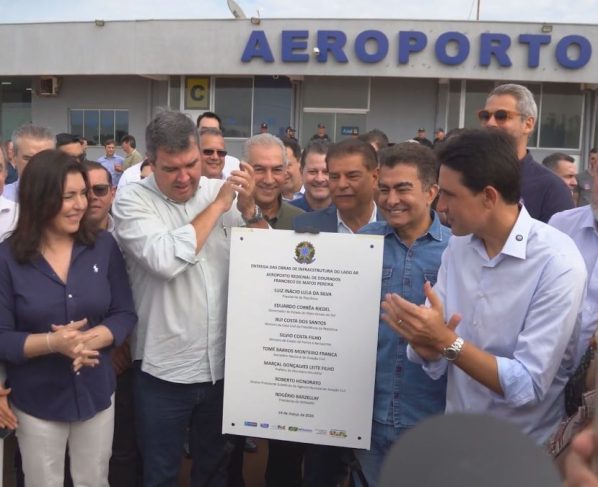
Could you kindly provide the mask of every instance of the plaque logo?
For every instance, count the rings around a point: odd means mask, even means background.
[[[303,241],[298,244],[295,249],[295,261],[302,264],[312,264],[315,260],[315,248],[311,243],[307,241]]]

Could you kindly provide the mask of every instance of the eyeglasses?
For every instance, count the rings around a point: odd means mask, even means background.
[[[211,156],[215,153],[219,156],[217,157],[223,158],[227,155],[227,151],[226,150],[208,149],[202,149],[202,151],[203,155],[207,156]]]
[[[505,122],[510,119],[514,118],[517,116],[521,116],[520,112],[515,112],[503,109],[500,109],[493,112],[486,110],[480,110],[478,113],[478,117],[481,123],[487,123],[494,116],[495,121],[500,124]]]
[[[97,197],[103,197],[107,195],[110,189],[110,185],[108,184],[99,184],[95,185],[92,185],[90,189],[93,194]]]

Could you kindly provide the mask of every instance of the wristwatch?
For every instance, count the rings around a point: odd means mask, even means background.
[[[262,220],[264,218],[261,210],[258,205],[255,206],[254,215],[250,218],[246,219],[243,215],[241,215],[243,220],[246,225],[249,225],[257,223]]]
[[[455,361],[461,352],[464,344],[464,340],[460,337],[457,337],[453,343],[449,346],[442,349],[442,355],[449,361]]]

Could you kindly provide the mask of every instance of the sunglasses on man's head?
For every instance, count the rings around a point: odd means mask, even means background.
[[[90,188],[91,192],[97,197],[102,197],[107,195],[110,189],[110,185],[108,184],[95,184],[97,185],[92,185]]]
[[[497,123],[503,123],[510,119],[514,118],[521,115],[519,112],[515,112],[503,109],[500,109],[493,112],[483,109],[478,112],[478,117],[481,122],[486,123],[493,117]]]
[[[215,153],[221,158],[225,157],[227,155],[227,151],[226,150],[208,149],[202,149],[202,153],[206,156],[210,156],[214,154]]]

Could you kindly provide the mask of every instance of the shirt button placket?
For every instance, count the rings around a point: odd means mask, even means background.
[[[71,322],[74,314],[74,297],[72,293],[67,289],[66,292],[66,298],[67,296],[66,302],[67,322]]]

